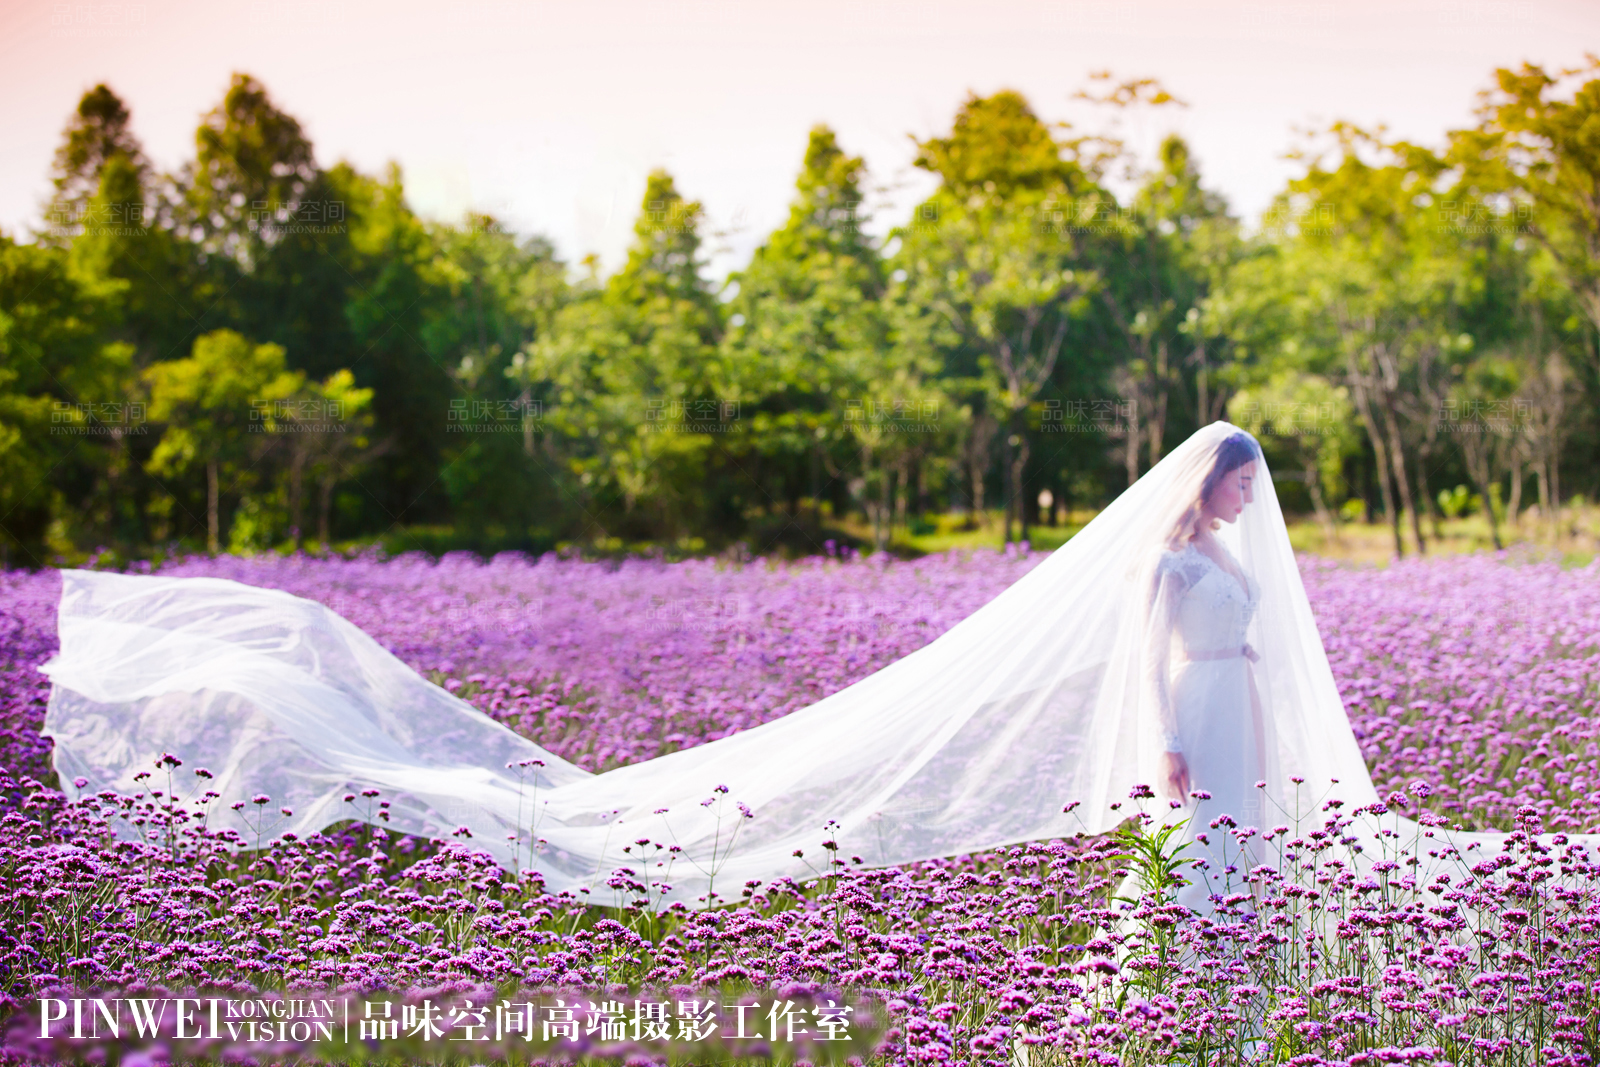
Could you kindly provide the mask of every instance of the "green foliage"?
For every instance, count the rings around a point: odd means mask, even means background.
[[[1465,485],[1458,485],[1452,490],[1439,490],[1438,501],[1441,510],[1447,518],[1455,518],[1467,511],[1474,499]]]
[[[525,366],[530,379],[548,383],[550,400],[543,417],[555,432],[554,451],[577,480],[591,534],[645,524],[670,537],[684,534],[702,516],[690,488],[700,483],[717,436],[726,431],[726,398],[719,393],[718,354],[720,323],[715,297],[700,275],[701,205],[682,198],[666,171],[650,174],[626,265],[603,286],[586,290],[557,314],[553,330],[530,347]]]
[[[312,147],[297,120],[278,109],[263,86],[249,75],[236,72],[221,104],[205,116],[196,134],[196,160],[181,180],[185,218],[204,233],[203,248],[236,259],[247,267],[257,261],[263,249],[280,237],[285,212],[291,218],[316,185],[318,174]]]
[[[253,345],[234,331],[219,330],[197,338],[190,358],[158,363],[143,374],[150,387],[149,417],[165,427],[146,467],[152,475],[181,475],[198,466],[205,470],[207,490],[207,548],[214,553],[219,549],[220,500],[224,479],[229,489],[247,488],[254,483],[253,459],[263,435],[278,431],[278,404],[294,396],[304,386],[304,376],[286,369],[283,348],[270,344]]]
[[[1471,218],[1481,222],[1508,217],[1535,237],[1559,269],[1589,322],[1600,329],[1600,249],[1594,237],[1600,229],[1600,199],[1594,194],[1600,169],[1600,76],[1600,58],[1590,52],[1585,66],[1553,75],[1537,65],[1526,63],[1518,70],[1497,69],[1494,87],[1481,94],[1478,127],[1454,133],[1447,160],[1461,170],[1465,206],[1483,208],[1494,197],[1510,198],[1509,211],[1475,210]],[[1572,87],[1570,99],[1561,99],[1567,84],[1581,78],[1590,79]]]
[[[705,277],[703,211],[661,170],[649,176],[625,265],[603,278],[592,256],[575,275],[546,238],[516,235],[490,214],[427,224],[408,207],[402,174],[321,165],[303,125],[244,72],[198,123],[194,158],[170,175],[149,165],[126,104],[103,83],[85,93],[64,128],[45,225],[31,245],[0,236],[0,557],[44,564],[104,545],[125,557],[206,547],[257,551],[370,540],[401,550],[654,547],[675,554],[735,546],[814,553],[826,542],[893,548],[940,511],[964,511],[969,538],[1001,501],[1007,540],[1072,509],[1099,506],[1196,428],[1225,414],[1261,435],[1291,510],[1313,510],[1336,538],[1340,520],[1378,514],[1393,528],[1396,551],[1427,547],[1429,523],[1481,498],[1495,539],[1536,494],[1554,537],[1556,505],[1600,474],[1600,296],[1595,244],[1600,59],[1577,71],[1498,70],[1473,125],[1434,149],[1337,122],[1300,153],[1305,167],[1248,237],[1176,134],[1143,160],[1110,132],[1046,123],[1017,91],[968,96],[943,135],[918,140],[916,162],[938,188],[883,242],[869,234],[870,175],[827,126],[810,131],[787,219],[723,285]],[[1184,106],[1156,81],[1099,74],[1079,97],[1118,113]]]
[[[981,192],[1007,199],[1023,192],[1040,193],[1064,188],[1070,191],[1085,177],[1079,167],[1066,159],[1063,149],[1020,93],[1006,89],[985,99],[971,93],[958,112],[950,136],[919,141],[915,164],[940,176],[943,188],[958,200]]]
[[[83,226],[86,217],[93,217],[89,202],[102,188],[102,174],[115,162],[131,175],[130,185],[139,193],[149,174],[149,165],[130,127],[131,114],[121,99],[102,82],[83,95],[55,155],[52,180],[55,191],[46,218],[53,228],[46,232],[46,238],[62,244],[66,229]],[[142,196],[133,196],[132,200],[142,203]]]
[[[59,518],[79,508],[107,521],[105,494],[95,492],[91,472],[99,468],[115,478],[121,458],[119,431],[126,430],[127,395],[122,388],[128,369],[129,349],[107,338],[104,292],[95,293],[74,275],[65,251],[44,245],[19,245],[0,234],[0,515],[0,553],[6,561],[36,565],[47,563],[66,531]]]

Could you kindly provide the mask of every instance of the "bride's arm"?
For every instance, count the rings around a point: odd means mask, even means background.
[[[1153,579],[1147,611],[1143,646],[1147,697],[1154,706],[1161,732],[1166,765],[1168,793],[1181,801],[1187,796],[1189,786],[1187,765],[1181,750],[1175,710],[1170,691],[1170,660],[1172,635],[1176,625],[1178,605],[1187,588],[1183,576],[1172,566],[1158,566]]]

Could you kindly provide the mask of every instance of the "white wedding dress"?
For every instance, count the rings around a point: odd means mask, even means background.
[[[1194,835],[1211,829],[1210,822],[1227,814],[1240,826],[1263,826],[1262,792],[1254,783],[1266,779],[1264,725],[1259,716],[1259,702],[1253,699],[1248,637],[1260,595],[1256,581],[1243,571],[1244,584],[1191,543],[1180,550],[1165,552],[1158,568],[1153,597],[1158,642],[1162,629],[1171,635],[1182,659],[1166,675],[1168,698],[1164,728],[1185,756],[1194,792],[1205,795],[1196,802],[1183,839],[1191,843],[1187,855],[1207,858],[1209,865],[1180,896],[1180,902],[1199,910],[1212,890],[1206,876],[1222,872],[1226,857],[1197,843]],[[1158,669],[1166,668],[1157,655]]]
[[[643,899],[656,908],[739,898],[744,886],[827,874],[831,862],[890,865],[1114,828],[1132,813],[1131,795],[1164,788],[1164,751],[1181,746],[1200,799],[1178,807],[1144,801],[1160,821],[1190,820],[1185,835],[1210,868],[1183,899],[1198,908],[1226,882],[1226,827],[1209,828],[1220,815],[1263,829],[1282,820],[1333,792],[1351,809],[1378,801],[1328,666],[1264,460],[1258,462],[1254,503],[1216,535],[1244,585],[1197,549],[1171,547],[1224,443],[1243,432],[1222,422],[1200,429],[1023,579],[925,647],[813,705],[752,730],[595,776],[575,767],[421,678],[348,621],[316,602],[225,580],[63,571],[59,654],[43,668],[53,683],[45,727],[62,787],[71,798],[108,789],[132,795],[164,751],[213,773],[210,823],[251,837],[250,798],[263,793],[294,812],[272,830],[307,835],[345,818],[378,818],[378,811],[343,799],[366,788],[381,790],[390,829],[444,839],[459,833],[512,870],[535,868],[550,887],[605,904]],[[1437,854],[1444,842],[1414,822],[1385,815],[1386,825]],[[1458,844],[1492,848],[1503,835],[1458,835]],[[1374,837],[1370,858],[1390,846]]]

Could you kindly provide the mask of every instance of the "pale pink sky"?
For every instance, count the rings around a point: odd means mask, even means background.
[[[812,0],[552,0],[427,3],[391,0],[0,0],[0,226],[19,237],[38,224],[52,153],[81,92],[105,80],[130,104],[136,132],[159,167],[173,168],[192,153],[196,120],[219,100],[233,70],[253,73],[306,128],[324,165],[344,158],[372,173],[392,159],[402,164],[415,208],[431,217],[453,218],[469,207],[494,212],[520,230],[546,232],[571,261],[594,250],[613,268],[623,255],[648,170],[665,165],[729,235],[711,273],[736,265],[784,215],[810,125],[827,121],[886,187],[875,229],[899,222],[931,182],[910,168],[912,135],[942,134],[968,90],[1020,89],[1047,120],[1093,118],[1068,99],[1094,69],[1159,78],[1191,107],[1155,116],[1134,132],[1147,147],[1171,127],[1190,139],[1206,177],[1246,218],[1259,214],[1293,168],[1280,158],[1298,125],[1345,117],[1430,143],[1467,120],[1494,67],[1536,61],[1551,69],[1579,64],[1585,50],[1600,50],[1600,4],[1592,0],[1234,0],[1214,3],[1165,0]]]

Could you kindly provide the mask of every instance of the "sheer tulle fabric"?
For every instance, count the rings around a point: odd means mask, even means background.
[[[1260,701],[1263,740],[1230,738],[1231,750],[1260,757],[1248,767],[1203,766],[1213,797],[1188,832],[1202,831],[1218,804],[1255,805],[1232,816],[1266,828],[1295,805],[1295,775],[1313,797],[1332,787],[1352,807],[1377,800],[1327,662],[1264,463],[1242,518],[1219,533],[1253,589],[1222,572],[1196,576],[1173,558],[1172,535],[1233,427],[1221,422],[1197,432],[1028,575],[929,645],[839,692],[775,722],[698,747],[593,776],[515,734],[416,674],[341,616],[314,602],[225,580],[64,571],[59,655],[43,668],[53,681],[45,732],[55,740],[55,765],[67,794],[138,790],[134,777],[165,750],[214,772],[214,823],[252,831],[228,806],[263,793],[295,813],[275,830],[305,834],[364,812],[341,798],[374,787],[390,805],[389,828],[438,838],[464,829],[509,869],[536,867],[552,890],[589,890],[592,901],[612,903],[607,877],[619,867],[656,886],[657,906],[738,898],[745,882],[816,876],[833,853],[878,867],[1111,828],[1131,813],[1130,790],[1144,783],[1161,792],[1165,751],[1173,732],[1191,753],[1231,751],[1205,742],[1200,731],[1251,725],[1250,678]],[[622,848],[642,838],[682,848],[669,866],[642,865]],[[1177,661],[1176,649],[1224,648],[1242,637],[1259,656]],[[1233,612],[1185,614],[1184,596],[1235,597]],[[1159,798],[1151,808],[1169,821],[1198,814],[1193,802],[1174,812]],[[1224,616],[1239,632],[1201,632]]]

